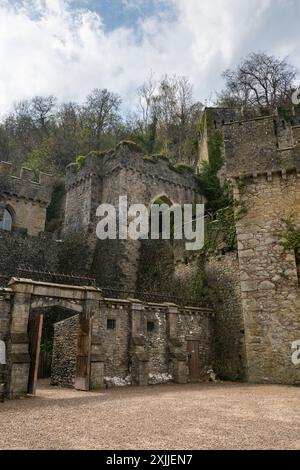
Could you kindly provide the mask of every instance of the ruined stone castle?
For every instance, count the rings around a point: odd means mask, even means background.
[[[51,202],[52,184],[50,176],[41,173],[37,179],[31,171],[24,168],[17,177],[8,163],[0,164],[0,324],[0,341],[6,352],[6,364],[0,364],[0,381],[4,393],[8,398],[35,392],[42,330],[42,318],[57,308],[70,312],[68,318],[55,323],[52,362],[52,383],[88,390],[116,384],[135,384],[144,385],[171,380],[179,383],[207,380],[213,371],[222,379],[266,383],[300,384],[300,370],[292,363],[292,343],[300,339],[299,285],[296,252],[283,245],[282,234],[286,229],[286,221],[292,217],[296,225],[300,223],[300,112],[294,109],[292,117],[269,116],[247,119],[235,110],[209,108],[205,111],[200,133],[199,152],[199,169],[208,161],[210,144],[216,133],[222,136],[223,167],[219,178],[232,189],[235,198],[237,251],[215,250],[207,256],[203,268],[208,286],[215,294],[194,305],[180,301],[181,292],[173,299],[147,299],[138,295],[140,270],[152,262],[144,258],[145,248],[142,241],[122,240],[99,241],[96,236],[96,209],[101,202],[117,205],[119,195],[128,195],[129,203],[142,203],[150,206],[157,201],[179,204],[205,202],[205,197],[196,175],[186,166],[172,166],[166,157],[145,157],[133,143],[121,143],[114,152],[89,154],[82,162],[70,165],[66,172],[66,191],[60,207],[63,223],[61,230],[51,234],[45,231],[46,211]],[[164,244],[154,244],[151,249],[163,260],[171,252],[167,262],[172,267],[174,276],[184,276],[194,269],[194,261]],[[70,285],[54,277],[50,281],[46,273],[74,273],[87,283]],[[41,274],[39,279],[24,275],[24,265]]]

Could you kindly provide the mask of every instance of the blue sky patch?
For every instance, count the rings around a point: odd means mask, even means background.
[[[105,30],[109,31],[121,27],[126,27],[130,28],[135,27],[139,20],[142,20],[148,17],[155,16],[159,16],[163,13],[171,13],[170,9],[170,5],[167,1],[153,0],[73,0],[74,7],[81,8],[85,8],[97,12],[101,17],[103,21]]]

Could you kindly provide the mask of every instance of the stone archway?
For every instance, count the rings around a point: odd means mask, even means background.
[[[31,358],[29,354],[29,344],[28,329],[29,315],[32,308],[36,309],[48,308],[52,306],[60,306],[73,310],[79,314],[79,326],[77,350],[75,388],[79,390],[90,390],[90,367],[92,317],[99,307],[99,301],[101,297],[101,291],[93,287],[83,287],[37,282],[30,280],[13,278],[9,284],[12,294],[9,348],[10,352],[10,358],[8,366],[8,394],[11,399],[28,393]]]

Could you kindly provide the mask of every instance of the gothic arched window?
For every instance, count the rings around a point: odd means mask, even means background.
[[[12,215],[9,209],[5,207],[2,221],[0,221],[0,228],[7,231],[12,231],[13,221]]]

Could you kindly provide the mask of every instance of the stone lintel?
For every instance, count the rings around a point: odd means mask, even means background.
[[[75,300],[100,300],[102,297],[101,290],[94,287],[86,286],[87,287],[75,286],[35,281],[28,279],[12,278],[9,284],[10,287],[14,293],[27,293],[39,297],[44,297],[61,298]]]

